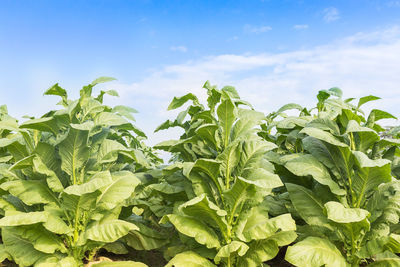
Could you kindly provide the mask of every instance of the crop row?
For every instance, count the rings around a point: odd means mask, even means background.
[[[173,99],[167,110],[182,109],[175,120],[168,120],[159,126],[156,132],[177,126],[184,131],[179,139],[166,141],[149,148],[145,143],[146,135],[133,124],[135,109],[124,106],[110,107],[102,103],[105,94],[117,96],[115,90],[102,91],[95,97],[92,91],[95,85],[113,79],[102,77],[83,87],[77,100],[68,99],[67,91],[56,84],[44,93],[60,97],[60,110],[51,110],[39,118],[28,117],[22,123],[8,114],[6,106],[0,106],[0,226],[1,230],[0,261],[14,262],[20,266],[120,266],[213,267],[217,266],[236,267],[281,266],[285,265],[338,267],[345,266],[400,266],[400,224],[400,127],[383,127],[378,124],[379,120],[396,118],[385,111],[372,109],[367,116],[361,109],[363,104],[380,98],[373,96],[344,99],[339,88],[318,91],[316,106],[310,109],[296,104],[288,104],[268,115],[255,111],[251,104],[241,99],[233,87],[227,86],[221,89],[206,83],[207,101],[203,104],[192,92]],[[157,149],[172,153],[171,161],[165,165],[157,154]]]

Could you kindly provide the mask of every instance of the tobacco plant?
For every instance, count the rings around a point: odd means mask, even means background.
[[[220,90],[206,83],[204,87],[208,92],[207,107],[203,106],[195,95],[190,93],[181,97],[175,97],[169,106],[169,110],[179,108],[187,102],[192,101],[190,105],[178,115],[177,120],[164,122],[157,130],[180,126],[185,131],[179,140],[166,141],[155,147],[174,153],[173,164],[167,168],[173,174],[181,179],[181,186],[185,191],[188,201],[175,205],[172,213],[164,216],[160,222],[167,225],[173,225],[180,234],[180,239],[184,246],[175,246],[170,248],[170,255],[176,254],[166,266],[259,266],[276,256],[280,246],[288,245],[296,238],[294,221],[289,213],[271,218],[268,212],[268,207],[264,202],[265,197],[271,194],[273,189],[283,185],[274,171],[273,165],[264,158],[266,152],[276,149],[276,145],[259,137],[256,133],[260,130],[258,126],[264,118],[263,114],[255,111],[251,108],[242,108],[243,104],[249,106],[247,102],[241,100],[233,87],[225,87]]]
[[[103,77],[82,88],[79,99],[74,101],[68,99],[67,92],[57,84],[46,91],[44,95],[55,95],[61,97],[60,105],[64,108],[48,112],[40,118],[32,118],[22,123],[6,114],[4,106],[0,118],[0,170],[1,188],[0,209],[3,216],[0,220],[2,242],[0,255],[13,260],[20,266],[81,266],[83,262],[92,260],[98,250],[107,244],[111,248],[113,243],[133,231],[139,231],[139,227],[133,223],[119,219],[121,209],[134,194],[135,187],[141,182],[133,173],[149,168],[157,161],[157,157],[141,141],[146,135],[131,123],[133,109],[123,106],[109,107],[103,104],[103,94],[117,95],[115,91],[101,91],[97,97],[92,96],[92,90],[95,85],[112,79]],[[129,262],[130,266],[145,266],[140,263]]]
[[[286,208],[293,209],[299,225],[299,242],[287,249],[286,260],[297,266],[357,266],[376,260],[372,265],[389,266],[389,262],[399,264],[400,260],[393,252],[399,252],[398,238],[393,229],[399,222],[400,208],[400,182],[392,178],[391,162],[388,158],[393,157],[393,151],[397,151],[400,142],[395,139],[380,138],[385,129],[376,123],[380,119],[395,117],[381,110],[372,110],[366,119],[359,108],[365,103],[379,98],[372,96],[362,97],[356,106],[351,104],[352,99],[341,100],[341,92],[337,87],[329,90],[320,91],[318,95],[318,103],[315,109],[308,110],[297,105],[288,105],[276,113],[271,114],[269,124],[263,126],[264,131],[260,134],[266,139],[275,141],[280,148],[275,152],[270,152],[267,157],[276,164],[278,173],[284,182],[289,195],[291,204],[287,204]],[[289,116],[279,113],[286,108],[294,108],[300,110],[300,116]],[[281,114],[285,119],[276,122],[276,114]],[[287,198],[288,193],[281,193]],[[275,127],[275,135],[271,130]]]

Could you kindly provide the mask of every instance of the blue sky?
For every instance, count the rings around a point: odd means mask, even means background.
[[[99,76],[113,76],[119,80],[105,87],[120,90],[121,99],[108,99],[111,104],[123,103],[138,108],[137,124],[149,133],[164,120],[175,114],[164,112],[172,96],[184,94],[189,90],[201,93],[201,86],[207,78],[217,85],[233,84],[242,96],[253,102],[258,109],[268,113],[289,101],[312,105],[316,90],[337,86],[342,87],[346,95],[358,97],[369,94],[375,94],[385,98],[376,105],[399,116],[400,87],[400,1],[386,0],[299,1],[275,0],[252,1],[63,1],[1,0],[0,5],[0,104],[7,103],[10,113],[19,116],[26,114],[39,115],[47,110],[55,100],[41,94],[56,81],[76,95],[80,87]],[[151,135],[155,141],[161,140],[164,136]]]

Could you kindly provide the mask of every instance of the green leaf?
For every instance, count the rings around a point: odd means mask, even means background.
[[[97,221],[89,225],[85,233],[86,237],[91,240],[108,243],[113,242],[128,234],[129,231],[134,230],[140,230],[137,226],[131,223],[125,221],[114,219],[116,220],[107,220]]]
[[[55,119],[52,117],[45,117],[43,118],[33,119],[25,122],[20,125],[20,128],[24,129],[24,128],[37,130],[41,131],[50,132],[56,135],[58,134],[58,126]]]
[[[39,260],[49,255],[50,254],[44,253],[39,251],[34,248],[30,241],[22,238],[11,229],[7,228],[2,228],[2,240],[6,248],[6,250],[12,257],[15,262],[20,266],[31,266],[35,264]]]
[[[329,227],[329,223],[324,213],[324,203],[322,203],[318,196],[314,194],[311,190],[299,185],[287,183],[285,185],[289,193],[289,195],[294,207],[301,217],[305,221],[310,225],[316,225],[325,226]]]
[[[390,161],[385,159],[380,159],[372,160],[367,157],[364,153],[357,151],[353,151],[353,155],[355,156],[356,162],[359,168],[355,171],[355,175],[353,179],[353,188],[355,193],[357,197],[357,206],[360,207],[371,193],[382,183],[386,183],[391,181],[391,174]]]
[[[236,234],[241,241],[248,242],[252,240],[261,240],[271,238],[279,232],[296,231],[296,225],[290,214],[284,214],[279,216],[268,219],[263,219],[257,216],[253,216],[249,217],[243,225],[238,229]]]
[[[376,254],[376,258],[374,262],[368,265],[368,266],[375,267],[396,267],[400,266],[400,258],[395,254],[388,251],[385,252],[377,255]]]
[[[109,171],[103,171],[105,172],[100,172],[96,173],[90,178],[88,182],[78,185],[72,185],[68,187],[64,190],[64,193],[72,195],[82,196],[82,195],[94,192],[95,191],[112,183],[113,181]]]
[[[174,97],[167,110],[172,110],[180,107],[187,102],[187,101],[192,100],[195,105],[199,105],[199,102],[196,96],[191,93],[189,93],[181,97]]]
[[[64,171],[72,177],[73,181],[70,181],[74,184],[76,184],[77,171],[84,166],[89,156],[89,148],[87,143],[88,137],[88,131],[82,131],[74,129],[70,129],[68,135],[59,145],[59,154],[61,158],[61,167],[63,171]]]
[[[367,120],[367,123],[374,122],[378,121],[382,119],[398,119],[395,116],[387,112],[381,110],[375,109],[373,109],[370,113],[370,114]]]
[[[308,176],[308,175],[312,176],[315,180],[321,184],[328,186],[332,192],[337,195],[345,195],[346,191],[340,188],[338,184],[334,181],[332,179],[328,171],[323,164],[319,162],[316,158],[311,155],[302,155],[287,162],[286,162],[285,166],[289,171],[298,176]]]
[[[219,264],[222,259],[230,257],[233,254],[235,254],[239,256],[240,257],[244,255],[247,251],[249,248],[245,243],[238,241],[232,241],[232,242],[220,248],[214,259],[215,263]]]
[[[327,213],[328,219],[338,223],[348,223],[359,222],[365,219],[369,216],[369,212],[366,210],[358,208],[348,208],[344,207],[341,203],[333,201],[329,201],[331,202],[328,202],[324,205],[326,209]]]
[[[348,267],[345,259],[340,252],[331,242],[326,239],[315,237],[307,237],[307,238],[299,242],[292,246],[288,247],[285,258],[285,260],[294,265],[300,267],[304,266],[317,267],[321,266],[332,267]]]
[[[315,138],[333,145],[341,147],[348,147],[348,145],[342,142],[335,137],[331,134],[322,130],[317,128],[307,127],[300,131],[300,133],[303,133]]]
[[[8,191],[13,195],[17,197],[27,205],[42,204],[51,203],[55,202],[55,198],[52,193],[49,189],[46,184],[40,181],[30,180],[16,180],[7,182],[1,184],[0,188],[4,190]]]
[[[375,142],[379,141],[380,137],[379,136],[373,129],[366,127],[361,127],[358,122],[354,120],[350,120],[347,126],[346,133],[355,133],[354,140],[355,145],[357,150],[359,150],[363,152],[366,152]]]
[[[225,217],[227,213],[212,202],[207,198],[205,194],[194,198],[186,202],[179,207],[180,210],[187,215],[192,217],[197,218],[206,223],[210,225],[217,226],[222,233],[226,233],[227,229],[227,223]]]
[[[219,248],[221,245],[218,236],[213,229],[208,226],[200,220],[196,218],[189,217],[176,214],[170,214],[165,216],[161,219],[160,223],[167,223],[168,221],[173,224],[178,231],[183,234],[192,237],[200,244],[204,245],[208,248]]]
[[[155,230],[141,223],[135,222],[136,226],[140,229],[136,231],[131,231],[123,238],[124,242],[128,244],[128,245],[136,250],[149,250],[158,249],[166,245],[169,241],[167,237],[159,232],[158,229]]]
[[[303,107],[297,104],[293,103],[288,103],[290,104],[286,104],[280,108],[276,111],[277,114],[281,113],[285,111],[295,109],[300,111],[303,110]]]
[[[224,142],[224,147],[227,147],[228,144],[230,139],[231,129],[236,119],[237,115],[237,110],[235,106],[232,101],[233,100],[227,99],[226,99],[218,106],[217,111],[220,126],[222,127],[222,134]]]
[[[176,255],[175,257],[171,259],[165,267],[189,267],[187,266],[194,267],[216,267],[216,265],[215,265],[205,258],[192,251],[187,251]]]
[[[48,214],[45,212],[27,212],[25,213],[21,212],[17,212],[19,213],[14,213],[11,215],[7,215],[4,217],[0,219],[0,227],[9,226],[13,226],[28,225],[45,222],[48,218]]]
[[[65,89],[61,88],[58,84],[57,82],[56,84],[55,84],[47,90],[45,91],[44,95],[54,95],[61,96],[65,102],[67,98],[67,93]]]
[[[93,264],[92,267],[149,267],[145,264],[140,262],[128,261],[114,261],[112,262],[104,261],[102,262]]]
[[[121,116],[117,114],[109,112],[101,112],[95,117],[94,121],[95,125],[110,126],[120,126],[125,124],[129,124],[129,122]]]
[[[14,227],[12,231],[19,236],[24,239],[29,241],[33,246],[36,250],[46,253],[55,253],[55,251],[61,250],[65,252],[64,246],[60,238],[56,235],[48,231],[40,225],[36,224],[36,225],[23,226],[19,227]]]
[[[104,77],[100,77],[94,80],[91,84],[93,86],[98,85],[96,84],[108,82],[116,80],[116,79],[112,77],[108,77],[102,76]]]
[[[359,100],[357,107],[359,108],[364,104],[370,101],[378,100],[382,98],[376,96],[370,95],[369,96],[361,97]]]
[[[101,209],[110,210],[114,209],[118,205],[131,196],[134,191],[136,187],[140,182],[133,174],[126,174],[126,175],[116,179],[111,183],[101,189],[101,195],[98,197],[96,205]]]

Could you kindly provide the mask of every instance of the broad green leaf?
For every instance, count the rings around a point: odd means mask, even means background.
[[[231,130],[237,116],[237,110],[235,106],[231,100],[230,99],[226,99],[218,106],[217,111],[220,126],[222,127],[222,134],[224,142],[224,147],[227,147],[228,144],[230,139]]]
[[[71,256],[64,257],[64,255],[54,254],[50,256],[43,258],[39,260],[35,263],[35,267],[60,267],[58,266],[67,267],[77,267],[79,266],[77,260],[75,259]]]
[[[97,158],[100,163],[104,163],[116,161],[118,156],[117,152],[122,151],[128,151],[128,150],[125,146],[118,142],[114,140],[109,139],[105,139],[101,144],[99,151],[98,150]]]
[[[278,254],[279,250],[277,243],[273,240],[260,240],[258,241],[254,241],[250,243],[249,248],[246,254],[238,258],[237,266],[246,267],[256,267],[261,266],[262,263],[269,260],[273,258]]]
[[[333,193],[337,195],[345,195],[346,191],[340,188],[336,182],[332,180],[330,174],[323,164],[319,162],[316,158],[311,155],[301,155],[301,156],[286,162],[285,166],[289,171],[298,176],[308,176],[308,175],[312,176],[315,180],[321,184],[328,186]]]
[[[45,91],[44,95],[55,95],[60,96],[64,99],[68,98],[67,97],[67,91],[59,86],[57,82],[56,84],[55,84],[47,90]]]
[[[201,256],[194,252],[190,251],[187,251],[176,255],[175,257],[171,259],[165,267],[189,267],[187,266],[196,267],[217,267],[207,259]]]
[[[2,262],[6,260],[7,259],[12,260],[11,256],[6,250],[4,244],[0,244],[0,261]]]
[[[331,202],[328,202],[324,205],[326,209],[328,219],[338,223],[348,223],[359,222],[365,219],[369,216],[369,212],[367,210],[356,208],[348,208],[344,207],[341,203],[333,201],[329,201]]]
[[[395,254],[391,252],[387,251],[386,252],[376,255],[376,258],[374,262],[368,265],[368,266],[375,267],[396,267],[400,266],[400,258]]]
[[[55,119],[52,117],[45,117],[43,118],[33,119],[25,122],[20,125],[20,128],[24,128],[37,130],[41,131],[50,132],[56,135],[58,134],[58,126]]]
[[[270,238],[274,236],[277,232],[296,231],[296,225],[290,214],[284,214],[279,216],[268,219],[263,220],[256,216],[251,216],[241,228],[243,229],[238,229],[237,235],[239,239],[245,242],[249,242],[252,240],[261,240]]]
[[[149,267],[145,264],[140,262],[128,261],[114,261],[112,262],[104,261],[102,262],[93,264],[92,267]]]
[[[316,267],[324,266],[329,267],[348,267],[345,259],[340,252],[329,240],[316,237],[307,237],[307,238],[299,242],[292,246],[288,247],[285,258],[285,260],[294,265],[301,267],[305,266]]]
[[[353,163],[351,150],[347,147],[342,147],[329,144],[322,141],[316,138],[312,137],[307,137],[302,140],[305,149],[313,155],[317,159],[321,162],[335,175],[338,180],[343,179],[348,179],[345,177],[349,177],[353,174],[350,171]]]
[[[116,79],[112,77],[108,77],[102,76],[104,77],[100,77],[94,80],[91,84],[93,86],[98,85],[96,84],[108,82],[116,80]]]
[[[52,232],[58,234],[68,234],[72,232],[73,231],[71,227],[66,224],[63,219],[58,216],[58,214],[53,214],[52,212],[48,212],[48,216],[46,220],[43,224],[43,227]]]
[[[76,184],[77,182],[77,171],[82,167],[83,167],[87,160],[89,155],[89,148],[87,143],[88,137],[88,131],[83,131],[74,129],[70,129],[68,135],[59,145],[59,154],[61,158],[61,167],[63,171],[64,171],[72,177],[71,183]]]
[[[193,166],[189,174],[189,176],[194,172],[202,172],[206,174],[220,191],[222,191],[222,187],[219,181],[218,180],[220,169],[220,167],[221,163],[215,160],[209,159],[198,159]]]
[[[66,188],[63,192],[67,194],[80,196],[86,194],[91,193],[95,191],[112,183],[113,181],[109,171],[103,171],[105,172],[100,172],[96,173],[90,178],[88,182],[78,185],[72,185]]]
[[[54,171],[50,170],[42,161],[39,157],[35,157],[32,162],[34,170],[39,173],[47,176],[46,180],[47,184],[52,191],[55,192],[61,192],[65,189],[64,188],[60,180],[57,176]],[[53,156],[55,156],[54,153]]]
[[[55,202],[55,198],[52,193],[49,189],[46,184],[40,181],[32,180],[16,180],[7,182],[1,184],[0,188],[4,190],[8,191],[13,195],[17,197],[27,205],[42,204],[50,203]]]
[[[54,253],[58,250],[65,252],[65,248],[60,238],[56,235],[48,231],[40,225],[36,224],[36,225],[23,226],[19,227],[14,227],[12,231],[19,236],[24,239],[30,242],[36,250],[46,253]]]
[[[353,151],[358,167],[353,178],[353,189],[357,197],[357,206],[359,207],[363,204],[365,200],[371,193],[374,190],[382,183],[389,182],[391,181],[391,174],[390,161],[385,159],[380,159],[372,160],[367,157],[364,153],[357,151]]]
[[[384,119],[398,119],[395,116],[387,112],[381,110],[375,109],[373,109],[370,113],[367,120],[367,124],[372,122],[373,123],[379,120]]]
[[[368,102],[381,99],[381,98],[376,96],[370,95],[368,96],[362,97],[360,98],[357,106],[358,108],[362,106],[364,104]]]
[[[208,248],[219,248],[221,245],[218,236],[213,229],[208,226],[200,220],[196,218],[189,217],[176,214],[171,214],[164,216],[160,222],[161,223],[171,222],[179,232],[185,235],[192,237],[200,244],[204,245]]]
[[[237,139],[240,138],[244,138],[251,132],[255,130],[255,126],[257,126],[265,117],[264,113],[258,112],[253,110],[239,109],[238,114],[239,119],[234,125],[232,129],[232,141]]]
[[[141,182],[132,174],[123,177],[119,179],[116,179],[111,183],[101,189],[101,194],[98,198],[96,203],[97,207],[102,208],[100,209],[110,210],[114,209],[117,205],[121,204],[123,201],[131,196],[135,189],[135,187]]]
[[[299,185],[288,183],[285,185],[289,193],[289,195],[294,207],[301,217],[305,221],[310,225],[330,226],[325,214],[324,213],[324,203],[322,203],[318,196],[314,194],[311,190]]]
[[[101,112],[95,117],[94,122],[95,125],[110,126],[121,126],[119,125],[129,124],[129,122],[121,116],[117,114],[109,112]]]
[[[365,152],[376,142],[380,139],[379,135],[372,129],[367,127],[363,127],[359,125],[356,121],[352,120],[350,120],[347,126],[346,133],[355,133],[354,136],[354,142],[357,149],[358,150]]]
[[[12,213],[11,215],[7,215],[4,217],[0,219],[0,227],[9,226],[13,226],[28,225],[45,222],[48,218],[48,214],[45,212],[20,212],[16,213]]]
[[[264,168],[259,168],[253,167],[255,168],[250,168],[245,170],[241,175],[248,180],[249,180],[255,183],[255,185],[261,188],[268,189],[279,188],[277,187],[283,186],[283,184],[279,176],[269,171]]]
[[[294,117],[290,116],[276,123],[276,127],[280,129],[292,129],[296,127],[296,126],[305,127],[308,122],[310,121],[311,117]]]
[[[174,97],[167,110],[172,110],[180,107],[187,102],[187,101],[192,100],[195,105],[198,105],[199,103],[199,102],[196,96],[191,93],[189,93],[181,97]]]
[[[222,233],[226,233],[228,225],[225,218],[226,214],[226,211],[221,209],[207,198],[206,195],[201,195],[186,202],[179,207],[180,210],[187,215],[198,219],[210,225],[219,227],[219,229]]]
[[[93,130],[91,129],[95,126],[94,125],[93,121],[86,121],[86,122],[79,124],[75,124],[71,123],[70,126],[75,129],[77,130],[84,131],[88,131]]]
[[[97,221],[89,225],[85,233],[86,237],[91,240],[108,243],[113,242],[128,234],[129,231],[136,230],[140,230],[137,226],[131,223],[125,221],[114,219],[116,220],[107,220]]]
[[[135,224],[140,228],[137,230],[132,230],[123,238],[124,242],[128,244],[128,245],[136,250],[149,250],[158,249],[167,244],[169,241],[166,236],[162,235],[159,231],[153,229],[141,223],[135,222]]]
[[[108,243],[102,247],[104,249],[109,252],[119,255],[121,255],[128,254],[129,252],[125,245],[121,242],[119,241],[115,241],[117,242],[109,243]]]
[[[317,128],[307,127],[300,131],[300,133],[303,133],[315,138],[333,145],[341,147],[348,147],[348,145],[342,142],[335,137],[331,134],[322,130]]]
[[[286,104],[277,110],[276,113],[278,113],[278,114],[283,112],[289,110],[295,109],[300,111],[303,110],[303,107],[297,104],[293,103],[288,103],[290,104]]]
[[[224,246],[219,249],[217,254],[214,259],[215,263],[219,264],[222,259],[230,257],[233,254],[237,255],[240,257],[244,255],[247,251],[249,248],[245,243],[238,241],[232,241],[232,242]]]
[[[2,240],[6,248],[6,250],[12,257],[15,262],[20,266],[31,266],[35,264],[39,260],[49,255],[50,254],[44,253],[39,251],[34,248],[30,241],[22,238],[16,233],[12,229],[6,228],[2,228]]]

